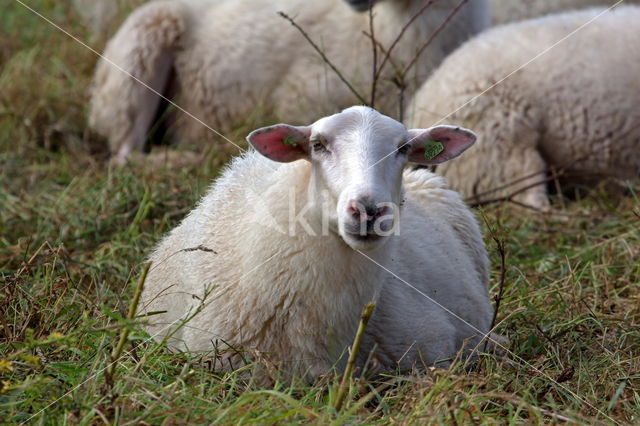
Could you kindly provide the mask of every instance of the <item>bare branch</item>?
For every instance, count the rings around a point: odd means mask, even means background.
[[[569,176],[581,176],[581,174],[574,171],[568,172],[579,162],[585,160],[596,154],[604,149],[604,146],[597,149],[593,149],[589,152],[576,158],[570,163],[560,168],[553,166],[521,177],[510,182],[469,197],[464,200],[474,206],[481,206],[503,201],[508,201],[517,204],[511,199],[516,195],[533,187],[553,181],[557,181],[560,177]],[[513,186],[532,177],[543,174],[547,175],[551,170],[552,176],[538,182],[519,189],[511,194],[485,201],[479,201],[482,196],[494,193]],[[611,177],[610,175],[604,174],[588,173],[587,176],[594,176],[598,175],[602,177]]]
[[[549,170],[546,168],[535,172],[531,173],[509,182],[503,185],[498,186],[483,192],[474,195],[465,199],[466,203],[468,201],[475,200],[487,195],[506,189],[515,185],[521,182],[536,176],[546,174]],[[556,175],[560,176],[563,172],[562,170],[558,170]]]
[[[375,109],[375,104],[377,88],[378,79],[377,68],[377,43],[375,38],[373,8],[374,0],[369,0],[369,25],[371,37],[373,55],[372,76],[371,96],[370,107]]]
[[[403,76],[413,67],[423,52],[433,41],[446,27],[450,21],[469,0],[462,0],[452,11],[443,22],[432,34],[423,44],[418,50],[411,61],[406,66],[403,71]]]
[[[398,88],[398,121],[403,122],[404,120],[404,98],[406,86],[403,80],[402,82],[398,81],[396,84]]]
[[[390,57],[392,52],[404,35],[406,31],[417,18],[425,12],[427,8],[433,4],[437,0],[428,0],[422,8],[415,14],[411,17],[409,21],[405,24],[396,38],[392,43],[389,48],[378,69],[376,74],[378,78],[384,68]]]
[[[376,43],[378,49],[383,55],[387,55],[388,53],[387,49],[376,39],[372,38],[371,34],[365,31],[361,32],[368,38]],[[403,69],[394,61],[392,57],[389,57],[389,61],[391,65],[396,73],[400,73]]]
[[[501,197],[497,197],[492,199],[479,201],[476,196],[469,198],[465,200],[470,206],[475,207],[479,207],[506,201],[513,202],[513,197],[532,188],[545,184],[553,180],[553,178],[546,178],[541,180],[525,186],[516,190],[509,194]]]
[[[327,57],[323,51],[319,47],[310,37],[291,17],[284,13],[285,12],[279,11],[278,15],[290,22],[304,37],[316,51],[320,55],[323,60],[335,73],[340,79],[343,82],[362,104],[367,105],[367,101],[359,93],[349,82],[336,67]]]
[[[504,238],[499,238],[496,234],[496,230],[492,228],[488,220],[484,214],[481,214],[482,218],[486,225],[489,232],[490,236],[495,243],[499,254],[501,263],[500,266],[500,278],[498,292],[494,297],[495,305],[494,312],[489,330],[493,330],[496,325],[496,323],[506,283],[506,251]],[[485,341],[484,351],[486,351],[488,341]],[[498,221],[497,225],[499,225]]]

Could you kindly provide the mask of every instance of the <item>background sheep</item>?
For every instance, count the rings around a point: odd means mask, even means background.
[[[640,82],[638,70],[640,63],[640,47],[636,41],[640,32],[640,8],[628,6],[608,12],[482,95],[484,91],[597,15],[601,10],[573,12],[513,24],[488,31],[454,52],[419,90],[407,114],[412,125],[430,125],[444,118],[458,122],[477,131],[479,142],[472,152],[462,158],[439,167],[438,172],[447,177],[452,186],[468,197],[484,199],[510,194],[545,180],[552,168],[564,171],[560,181],[591,182],[604,176],[623,178],[637,177],[640,166],[639,144],[640,137]],[[537,208],[546,208],[549,203],[545,184],[526,189],[514,199]],[[487,191],[508,183],[518,183],[508,188],[483,195]]]
[[[309,122],[315,117],[354,103],[355,97],[322,60],[299,32],[277,14],[281,9],[293,17],[323,49],[329,58],[362,94],[370,91],[372,75],[372,42],[362,33],[369,30],[369,14],[356,12],[342,0],[305,1],[299,0],[204,1],[200,0],[158,1],[143,6],[132,13],[106,47],[105,56],[118,65],[122,70],[103,60],[98,63],[92,94],[90,124],[99,133],[108,138],[111,150],[122,162],[132,151],[141,151],[156,116],[161,99],[122,71],[126,71],[177,101],[182,107],[216,129],[226,132],[252,114],[267,111],[276,116],[285,116],[294,121]],[[460,10],[434,42],[420,57],[407,79],[407,93],[411,93],[445,55],[488,24],[488,7],[485,0],[472,0]],[[412,24],[392,54],[392,63],[407,64],[415,56],[415,52],[445,20],[459,0],[440,0],[434,4]],[[423,0],[387,0],[375,5],[375,36],[388,49],[404,25],[424,6]],[[208,133],[205,127],[191,117],[176,113],[176,137],[180,142],[201,141]],[[389,81],[394,74],[393,64],[387,64],[381,80],[378,108],[393,112],[397,102],[395,86]],[[351,1],[358,8],[360,2]]]
[[[491,0],[491,20],[494,25],[498,25],[542,16],[556,13],[587,8],[596,6],[600,6],[604,9],[618,3],[618,0],[515,0]],[[640,0],[624,0],[623,4],[633,3],[638,4]]]
[[[173,348],[206,351],[227,346],[257,351],[289,372],[316,376],[327,372],[352,341],[362,306],[380,296],[360,352],[365,358],[376,344],[376,360],[384,369],[406,369],[418,363],[446,363],[465,345],[475,346],[490,327],[492,312],[487,293],[487,256],[477,222],[455,192],[445,189],[442,179],[425,170],[402,171],[408,161],[433,165],[457,156],[474,142],[475,136],[467,130],[447,126],[407,131],[401,124],[367,107],[354,107],[305,127],[278,125],[255,131],[247,138],[260,153],[251,152],[235,160],[191,214],[161,242],[151,259],[153,263],[143,297],[143,312],[166,311],[162,316],[152,316],[148,331],[153,335],[166,335],[202,304],[206,307],[168,340]],[[471,324],[472,328],[418,293],[426,294]],[[442,153],[425,154],[425,147],[440,141]],[[236,352],[230,352],[221,365],[237,365]],[[417,287],[407,287],[400,279]]]

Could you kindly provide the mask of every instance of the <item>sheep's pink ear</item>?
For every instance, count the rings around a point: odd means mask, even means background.
[[[476,142],[476,135],[468,129],[452,126],[446,126],[442,125],[426,129],[413,129],[408,131],[411,145],[409,157],[410,162],[426,165],[433,165],[442,163],[458,156]]]
[[[310,126],[292,126],[285,124],[280,124],[258,129],[253,131],[247,137],[248,142],[259,152],[266,157],[277,162],[291,162],[308,157],[308,147],[311,130]]]

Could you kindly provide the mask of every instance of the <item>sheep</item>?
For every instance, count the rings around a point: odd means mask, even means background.
[[[363,1],[326,0],[320,1],[288,0],[214,1],[190,0],[160,1],[148,3],[134,11],[107,45],[103,59],[98,62],[92,86],[89,125],[99,134],[107,138],[112,152],[118,162],[126,162],[132,152],[141,151],[159,112],[159,93],[171,98],[186,111],[176,111],[170,122],[173,138],[187,144],[201,143],[210,134],[203,123],[224,133],[247,121],[251,115],[266,112],[273,116],[304,122],[353,103],[354,96],[296,29],[278,15],[277,11],[286,11],[319,44],[329,59],[362,94],[370,89],[372,76],[372,45],[364,32],[369,30],[369,14],[355,12],[347,3],[361,10]],[[406,94],[410,93],[443,58],[465,40],[488,25],[489,13],[486,0],[473,0],[460,10],[419,59],[408,75]],[[417,49],[445,20],[460,0],[439,0],[417,18],[392,53],[392,63],[405,65],[414,57]],[[388,49],[403,27],[424,5],[424,0],[387,0],[374,4],[376,40]],[[389,113],[397,102],[395,87],[390,81],[394,74],[393,65],[388,63],[380,79],[379,108]],[[146,82],[152,91],[134,79]]]
[[[637,177],[640,169],[640,82],[637,71],[640,59],[637,37],[640,32],[640,7],[626,6],[602,14],[602,9],[569,12],[508,25],[490,30],[462,46],[442,64],[417,92],[406,113],[409,125],[431,125],[445,118],[475,129],[479,141],[474,150],[464,157],[438,167],[437,172],[447,178],[452,187],[476,203],[513,196],[512,201],[540,210],[551,210],[545,183],[557,179],[562,184],[590,185],[603,177],[630,179]]]
[[[369,301],[378,300],[363,340],[358,363],[361,367],[375,346],[374,360],[380,371],[406,370],[418,364],[447,365],[459,350],[476,347],[489,330],[493,311],[488,298],[488,259],[477,221],[455,192],[446,189],[442,179],[425,169],[402,171],[407,163],[434,164],[456,157],[475,142],[475,134],[465,129],[448,126],[412,130],[368,107],[356,106],[317,121],[309,126],[276,125],[253,131],[247,139],[255,149],[235,159],[191,213],[161,241],[149,259],[153,265],[146,281],[140,313],[163,312],[149,317],[148,332],[158,340],[165,339],[174,350],[213,351],[227,370],[240,366],[240,353],[259,353],[287,377],[301,376],[309,380],[343,365],[345,348],[352,342],[362,307]]]
[[[589,8],[597,6],[604,8],[612,6],[619,2],[616,0],[520,0],[516,1],[512,0],[491,0],[490,4],[491,10],[491,20],[493,25],[500,25],[513,22],[566,11]],[[633,3],[638,4],[640,0],[624,0],[625,4]]]

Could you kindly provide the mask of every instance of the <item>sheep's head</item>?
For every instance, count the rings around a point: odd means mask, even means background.
[[[330,203],[328,222],[331,228],[339,233],[346,243],[354,249],[375,249],[397,230],[403,194],[402,181],[402,172],[408,162],[426,165],[439,164],[459,155],[475,142],[475,134],[465,129],[448,126],[439,126],[426,129],[407,130],[402,124],[367,107],[358,106],[319,120],[310,126],[293,126],[282,124],[259,129],[251,133],[247,139],[262,155],[279,162],[289,162],[303,159],[312,162],[313,177],[311,189],[317,198]]]

